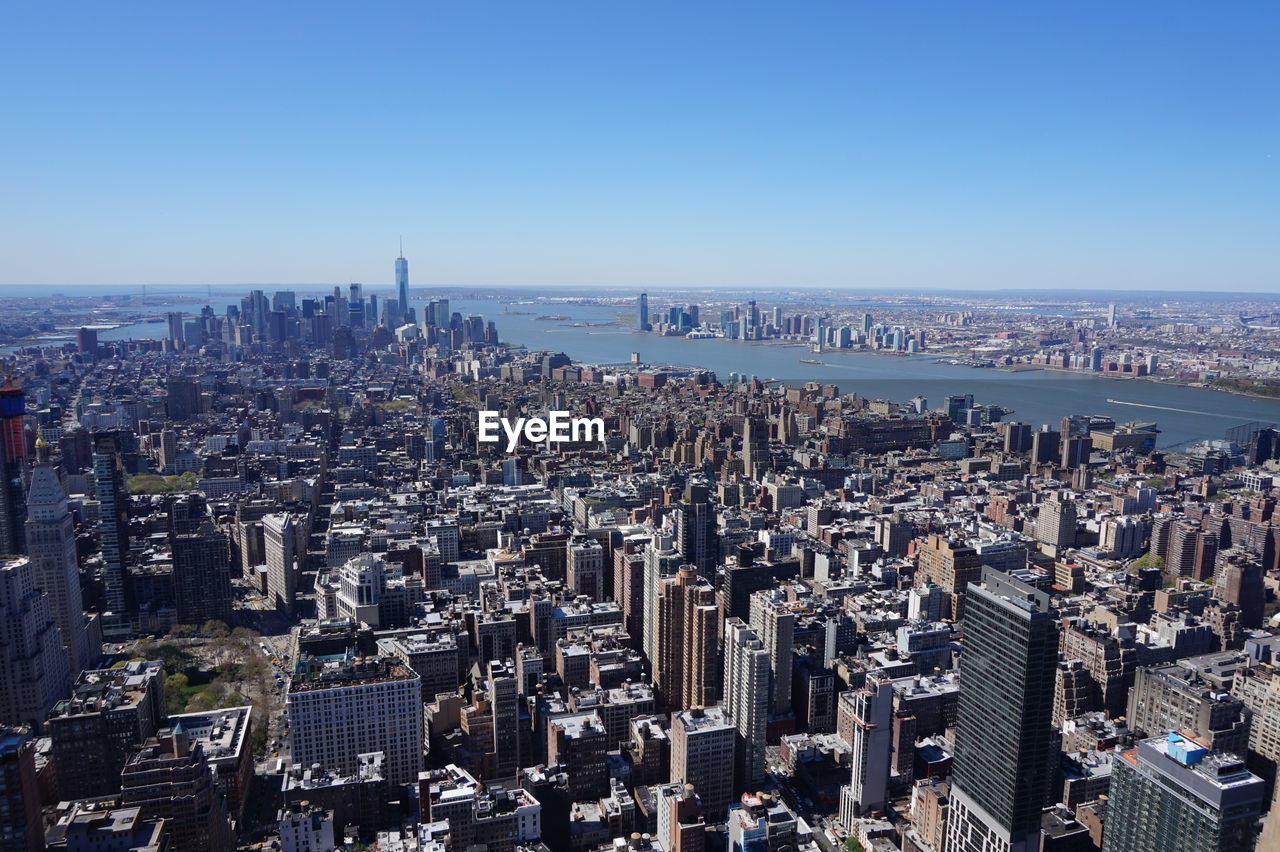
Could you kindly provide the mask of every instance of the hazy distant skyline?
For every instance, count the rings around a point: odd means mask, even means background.
[[[1280,95],[1280,57],[1273,47],[1280,7],[1265,2],[1197,3],[548,3],[9,4],[0,20],[0,68],[12,83],[1,91],[0,283],[63,286],[117,281],[175,284],[335,281],[389,287],[402,234],[412,287],[849,288],[890,290],[1066,288],[1275,292],[1280,286]]]

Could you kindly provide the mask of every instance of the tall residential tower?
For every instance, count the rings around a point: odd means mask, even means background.
[[[739,618],[729,618],[725,624],[724,663],[724,705],[737,731],[734,770],[735,790],[756,789],[764,782],[766,763],[766,737],[770,706],[771,659],[769,651],[756,632]]]

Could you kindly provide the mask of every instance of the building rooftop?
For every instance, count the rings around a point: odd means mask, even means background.
[[[695,708],[679,712],[675,716],[680,721],[686,732],[691,733],[700,733],[720,729],[734,729],[725,711],[719,706],[704,708]]]
[[[181,714],[170,716],[170,726],[176,728],[179,722],[194,744],[199,742],[205,755],[211,763],[236,757],[242,754],[252,711],[251,705],[203,712]]]
[[[605,731],[602,721],[597,713],[592,712],[576,713],[556,717],[549,720],[549,724],[563,730],[568,737],[577,738],[599,734]]]
[[[441,632],[435,634],[419,633],[406,636],[393,637],[393,639],[407,654],[418,654],[439,651],[457,651],[457,640],[454,634],[446,632]]]
[[[284,776],[282,786],[282,792],[288,792],[292,790],[309,790],[380,781],[385,778],[383,752],[371,752],[358,755],[356,773],[346,774],[324,769],[318,765],[305,768],[300,764],[294,764]]]
[[[419,676],[397,659],[385,657],[356,657],[351,651],[344,654],[315,656],[303,653],[296,659],[288,690],[289,695],[323,690],[390,682],[417,680]]]
[[[1136,748],[1123,753],[1121,758],[1134,767],[1145,767],[1164,777],[1174,789],[1189,792],[1219,810],[1262,801],[1264,794],[1264,781],[1247,770],[1242,759],[1232,754],[1211,751],[1187,732],[1170,732],[1163,735],[1142,740]]]
[[[137,705],[146,695],[148,685],[153,678],[163,678],[163,664],[159,661],[131,661],[118,668],[84,671],[78,677],[72,691],[72,696],[56,704],[51,716],[69,716],[109,711],[124,706]]]

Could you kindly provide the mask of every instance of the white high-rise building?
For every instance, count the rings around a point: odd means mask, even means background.
[[[642,622],[644,654],[653,665],[658,658],[658,610],[657,601],[662,579],[675,574],[678,570],[681,562],[679,553],[675,550],[669,538],[655,537],[643,550],[644,563],[643,574],[644,589]]]
[[[771,659],[769,651],[756,632],[739,618],[733,617],[725,622],[724,659],[724,705],[737,731],[735,754],[735,785],[738,790],[758,788],[764,780],[766,764],[766,736],[769,713],[769,682],[771,678]]]
[[[373,554],[363,554],[348,561],[336,571],[337,589],[335,599],[337,615],[376,629],[381,627],[379,609],[382,594],[386,585],[387,566],[383,559]]]
[[[891,721],[893,697],[893,681],[869,679],[865,687],[853,693],[853,741],[851,745],[851,782],[841,790],[841,823],[850,832],[856,820],[872,811],[883,811],[886,806],[891,763],[892,737]]]
[[[300,657],[289,682],[286,705],[293,759],[304,766],[319,764],[323,769],[356,773],[359,756],[382,751],[387,780],[394,785],[415,782],[422,765],[424,726],[420,677],[398,658],[355,658],[351,653],[327,657]]]
[[[1102,522],[1099,539],[1099,547],[1116,558],[1131,558],[1141,555],[1144,549],[1143,543],[1148,531],[1148,525],[1143,519],[1127,515],[1108,517]]]
[[[776,715],[784,715],[792,711],[791,686],[795,615],[787,606],[780,592],[772,589],[754,593],[751,597],[749,616],[750,622],[769,652],[771,660],[771,677],[769,690],[770,712]]]

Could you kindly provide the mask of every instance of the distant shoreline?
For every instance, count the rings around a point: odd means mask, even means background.
[[[1167,379],[1156,376],[1128,376],[1102,371],[1085,371],[1040,364],[1017,364],[1000,366],[995,368],[1004,372],[1027,372],[1035,370],[1043,370],[1063,374],[1070,374],[1124,381],[1143,381],[1158,384],[1216,391],[1244,397],[1267,400],[1280,399],[1280,387],[1272,394],[1253,392],[1210,384],[1174,379]],[[1017,369],[1023,366],[1027,369]]]

